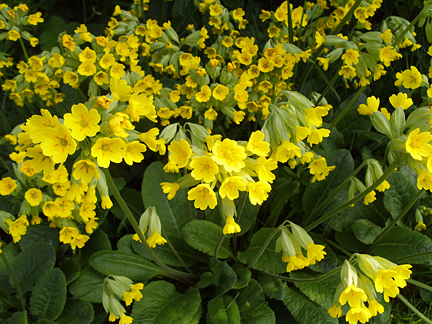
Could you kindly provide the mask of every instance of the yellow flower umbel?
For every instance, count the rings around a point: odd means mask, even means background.
[[[290,271],[301,269],[322,260],[327,253],[323,250],[325,246],[314,244],[313,240],[303,228],[291,222],[288,222],[292,231],[289,231],[287,227],[282,227],[280,236],[276,242],[276,252],[283,252],[282,260],[287,263],[287,272],[292,272]]]

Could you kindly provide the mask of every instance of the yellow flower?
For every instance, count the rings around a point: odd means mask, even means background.
[[[37,13],[29,15],[28,22],[30,24],[35,26],[39,23],[41,23],[45,21],[43,20],[45,19],[41,18],[42,13],[41,12],[37,12]]]
[[[204,117],[210,120],[216,120],[218,114],[217,113],[211,106],[206,112],[205,111]]]
[[[154,151],[155,153],[157,150],[157,145],[158,143],[156,138],[159,133],[159,129],[157,128],[153,128],[148,131],[149,132],[143,133],[142,133],[139,135],[140,141],[144,142],[150,150]]]
[[[363,305],[361,305],[357,307],[351,307],[347,314],[346,315],[346,319],[349,323],[350,324],[357,324],[359,320],[362,323],[366,323],[372,316],[371,312]]]
[[[307,251],[307,257],[312,265],[313,265],[317,262],[315,261],[321,261],[327,253],[324,251],[323,251],[325,247],[322,245],[315,244],[308,242]]]
[[[396,51],[392,46],[386,46],[388,47],[384,47],[379,50],[379,57],[380,59],[386,67],[390,66],[390,63],[395,60],[402,56],[398,53]]]
[[[226,220],[226,223],[223,229],[223,234],[225,235],[229,234],[240,233],[241,231],[241,229],[239,225],[235,222],[234,218],[230,215],[229,215]]]
[[[422,221],[418,221],[418,222],[415,227],[415,230],[419,231],[419,232],[423,230],[426,230],[426,226]]]
[[[346,51],[344,55],[342,55],[342,59],[343,59],[345,64],[348,65],[354,64],[354,65],[359,63],[359,55],[358,51],[351,49],[350,49]]]
[[[56,198],[55,202],[57,203],[59,207],[58,212],[58,216],[62,218],[67,218],[71,216],[72,214],[72,210],[74,210],[75,206],[75,204],[71,201],[65,198]]]
[[[268,194],[271,190],[271,186],[269,183],[259,180],[261,181],[255,182],[249,182],[247,185],[247,190],[249,193],[249,197],[251,204],[256,205],[256,204],[260,205],[268,198]]]
[[[83,63],[89,61],[87,62],[95,63],[97,58],[96,52],[94,51],[88,47],[86,47],[79,55],[79,61]]]
[[[124,160],[128,165],[132,165],[135,161],[135,163],[140,163],[144,158],[144,157],[141,153],[146,151],[146,146],[138,141],[135,141],[128,143],[124,148],[125,153]]]
[[[6,223],[8,224],[9,230],[9,234],[11,234],[13,239],[14,243],[17,243],[21,238],[21,236],[26,234],[27,228],[29,225],[29,223],[26,215],[21,215],[19,218],[14,221],[10,220],[11,219],[6,219]]]
[[[329,137],[330,134],[330,130],[326,129],[314,129],[316,130],[312,130],[310,134],[308,136],[307,141],[312,147],[312,145],[321,143],[323,139],[323,137]]]
[[[266,158],[261,156],[257,160],[258,164],[256,166],[256,170],[259,180],[267,182],[272,183],[275,178],[276,178],[274,174],[270,171],[277,169],[277,161],[272,159],[273,158],[267,159]]]
[[[123,79],[119,80],[115,79],[116,78],[111,78],[110,83],[110,87],[111,93],[113,97],[113,101],[117,100],[124,101],[128,101],[131,96],[131,88],[127,83],[127,81]]]
[[[385,43],[390,44],[392,40],[392,36],[393,36],[391,31],[390,29],[386,29],[380,36],[380,37],[384,42]]]
[[[194,204],[195,208],[200,208],[198,209],[205,210],[208,206],[212,209],[216,208],[217,202],[216,196],[214,192],[208,184],[199,184],[188,192],[188,200],[194,200]]]
[[[376,193],[374,190],[372,191],[368,194],[365,196],[364,201],[365,205],[369,205],[367,204],[371,203],[376,200]]]
[[[165,194],[168,194],[167,198],[168,200],[172,200],[175,197],[176,193],[180,188],[179,182],[178,184],[177,182],[171,183],[167,182],[163,182],[160,184],[162,187],[162,189]]]
[[[354,67],[346,65],[345,65],[343,66],[342,66],[338,73],[338,74],[343,76],[346,79],[351,78],[356,76],[356,71]]]
[[[425,189],[431,191],[432,191],[432,174],[426,171],[420,171],[418,174],[417,183],[418,189]]]
[[[218,100],[221,101],[225,100],[229,92],[229,88],[223,85],[219,84],[213,89],[212,93],[213,97]]]
[[[96,72],[96,66],[90,61],[86,61],[82,63],[81,63],[78,68],[77,71],[80,75],[86,76],[90,76],[95,74]]]
[[[284,254],[283,261],[288,262],[287,267],[287,272],[290,272],[294,270],[298,270],[302,269],[306,267],[310,264],[308,259],[301,254],[297,256],[290,256],[288,259]]]
[[[190,145],[188,142],[182,139],[179,139],[179,141],[172,141],[168,148],[168,151],[172,153],[169,156],[169,160],[173,163],[179,168],[181,168],[185,167],[188,163],[191,156],[192,152]]]
[[[380,102],[380,99],[375,97],[376,96],[372,96],[367,98],[367,105],[361,103],[358,109],[358,112],[363,115],[367,115],[372,116],[373,114],[373,112],[378,111],[379,106]]]
[[[246,189],[246,185],[241,176],[233,176],[225,179],[222,183],[219,190],[219,195],[224,199],[227,195],[230,200],[233,200],[239,197],[239,191],[245,191]]]
[[[329,313],[331,317],[336,318],[338,318],[342,316],[342,311],[341,306],[337,303],[333,305],[328,309],[328,313]]]
[[[40,145],[44,155],[51,157],[54,163],[64,163],[69,155],[75,154],[76,146],[76,142],[72,138],[71,134],[68,128],[64,125],[59,125],[54,128],[48,128],[44,130],[43,134],[45,138]]]
[[[357,287],[353,284],[352,284],[344,290],[341,294],[339,298],[339,304],[344,305],[347,301],[352,309],[353,307],[359,308],[362,304],[362,300],[364,303],[367,299],[367,297],[365,293],[361,288]]]
[[[128,132],[125,130],[132,130],[135,128],[131,123],[129,120],[129,116],[126,114],[118,112],[109,120],[109,124],[112,130],[116,136],[120,137],[125,138],[129,136]]]
[[[428,132],[423,132],[419,133],[421,129],[417,128],[409,134],[405,147],[407,152],[410,153],[411,157],[417,160],[422,160],[423,157],[429,156],[432,152],[432,145],[428,143],[432,140],[432,135]]]
[[[207,85],[203,85],[205,86],[202,86],[200,92],[197,93],[195,97],[195,99],[199,102],[205,102],[209,101],[210,97],[212,93],[210,89]]]
[[[71,136],[78,141],[83,141],[86,136],[91,137],[95,136],[100,129],[100,127],[98,124],[101,118],[99,114],[96,109],[92,109],[88,110],[84,104],[80,103],[72,106],[71,111],[73,113],[68,113],[64,115],[64,125],[71,130]]]
[[[284,141],[277,149],[276,153],[276,157],[278,161],[279,162],[284,163],[291,159],[295,157],[301,157],[300,147],[299,147],[292,143],[288,141]]]
[[[9,177],[5,177],[7,178],[3,178],[0,182],[0,195],[5,196],[11,194],[17,187],[16,181]]]
[[[406,88],[413,89],[415,89],[421,86],[422,82],[422,75],[415,66],[411,66],[411,70],[406,70],[401,73],[399,71],[396,75],[397,79],[398,79],[395,83],[396,87],[402,85]]]
[[[79,234],[74,237],[73,236],[71,243],[70,241],[71,247],[74,251],[76,248],[76,247],[80,248],[84,247],[85,243],[89,240],[89,236],[83,234]]]
[[[96,164],[92,161],[88,159],[84,160],[80,160],[74,164],[73,169],[74,167],[73,175],[74,179],[79,180],[80,178],[82,183],[83,182],[87,184],[91,182],[93,178],[96,180],[99,178],[99,173]]]
[[[216,163],[223,166],[227,172],[239,172],[245,165],[244,161],[247,156],[245,150],[242,146],[238,145],[236,141],[229,139],[223,139],[225,140],[216,142],[212,150],[214,154],[213,159]]]
[[[124,156],[124,151],[121,149],[126,145],[121,139],[117,138],[109,138],[105,137],[103,138],[99,138],[96,142],[91,149],[91,155],[95,158],[97,158],[97,162],[99,166],[104,168],[108,168],[111,161],[115,163],[120,163]]]
[[[251,135],[247,144],[246,149],[255,154],[259,156],[263,156],[263,157],[267,156],[270,151],[270,144],[264,141],[265,135],[265,134],[260,131],[256,131],[251,134]]]
[[[65,33],[62,37],[62,45],[71,51],[74,51],[74,49],[76,45],[73,40],[72,37],[66,34]]]
[[[390,102],[394,108],[402,107],[404,110],[409,108],[413,103],[413,99],[407,97],[409,96],[405,93],[398,93],[398,95],[393,94],[389,99]]]
[[[20,33],[15,30],[9,30],[8,34],[7,39],[13,41],[17,41],[20,37],[21,39],[21,37]]]
[[[215,176],[219,171],[218,165],[214,162],[212,158],[206,155],[199,157],[194,157],[191,161],[190,166],[192,170],[191,174],[194,179],[199,180],[203,180],[206,182],[210,182],[214,180]]]
[[[158,233],[156,229],[154,229],[154,231],[152,235],[146,240],[148,244],[151,248],[155,248],[157,244],[158,245],[162,245],[165,243],[167,243],[166,239],[163,238],[161,234]]]

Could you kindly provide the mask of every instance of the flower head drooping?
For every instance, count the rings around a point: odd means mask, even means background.
[[[223,234],[225,235],[230,234],[239,233],[241,232],[241,228],[240,227],[235,221],[233,217],[234,216],[229,215],[226,220],[226,223],[223,229]]]

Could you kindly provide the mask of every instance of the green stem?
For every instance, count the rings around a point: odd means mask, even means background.
[[[401,212],[389,225],[385,227],[381,233],[377,236],[371,246],[369,247],[368,251],[371,251],[373,248],[379,241],[381,239],[395,226],[398,221],[402,219],[405,215],[411,208],[420,197],[424,191],[424,189],[423,189],[418,191],[418,192],[405,207]]]
[[[276,234],[280,231],[280,227],[278,227],[274,229],[274,230],[269,236],[259,251],[256,256],[248,266],[248,267],[246,268],[251,269],[253,266],[259,259],[267,247],[270,242]]]
[[[288,0],[288,6],[287,4],[288,12],[287,14],[288,18],[288,25],[289,39],[289,43],[292,44],[293,44],[294,40],[293,39],[294,37],[293,32],[294,34],[292,23],[291,9],[290,0]]]
[[[333,77],[328,84],[324,90],[315,104],[315,106],[319,106],[319,105],[321,101],[332,87],[334,83],[335,83],[339,76],[338,72],[337,74],[336,72]]]
[[[401,295],[399,294],[396,296],[409,308],[425,322],[431,324],[432,324],[432,321],[430,320],[426,317],[418,310],[406,299]]]
[[[219,249],[223,242],[225,238],[225,234],[222,233],[216,245],[214,254],[214,258],[216,261],[218,253]]]
[[[401,41],[407,32],[423,17],[423,9],[412,22],[401,32],[392,45],[395,48]],[[432,1],[430,0],[423,6],[426,7]]]
[[[420,282],[413,279],[407,279],[407,282],[417,286],[424,289],[432,292],[432,287],[423,283]]]
[[[392,262],[396,263],[400,263],[405,260],[417,257],[429,256],[432,255],[432,251],[426,251],[428,252],[423,252],[414,254],[397,259]]]
[[[257,270],[254,270],[257,272],[264,275],[280,279],[289,282],[310,283],[318,282],[323,280],[332,276],[338,272],[342,269],[342,266],[340,266],[336,268],[321,276],[311,279],[296,279],[283,276],[266,272]]]
[[[191,273],[190,269],[188,267],[184,261],[178,253],[170,241],[163,228],[162,229],[162,233],[163,235],[166,239],[168,244],[172,251],[179,261],[180,261],[187,271],[187,272]]]
[[[197,276],[179,271],[178,271],[167,266],[158,258],[148,244],[136,220],[133,216],[130,210],[117,189],[112,178],[108,169],[102,168],[106,178],[108,186],[115,198],[118,203],[140,239],[142,244],[155,263],[162,269],[165,275],[172,278],[182,282],[181,278],[195,279],[199,278]]]
[[[338,115],[332,123],[329,128],[331,130],[335,127],[342,118],[348,111],[357,99],[366,88],[367,87],[361,87],[357,92],[351,99],[347,104],[341,113],[338,114]]]
[[[331,33],[328,35],[336,35],[351,17],[354,12],[363,0],[356,0],[356,1],[344,17]],[[301,91],[308,76],[313,66],[314,65],[310,62],[308,62],[308,63],[305,70],[299,83],[298,92],[302,92]],[[323,43],[317,50],[311,59],[312,60],[310,61],[315,62],[318,57],[324,49],[325,45]]]
[[[1,257],[12,280],[14,284],[16,290],[20,300],[21,306],[21,310],[24,311],[26,310],[26,304],[25,304],[23,292],[20,286],[16,276],[14,272],[13,272],[7,259],[3,253],[0,253],[0,257]]]
[[[333,199],[339,192],[341,190],[342,190],[351,179],[356,176],[356,175],[367,163],[367,161],[364,161],[344,182],[340,184],[324,202],[317,207],[317,206],[313,209],[309,217],[307,218],[312,219],[313,219],[315,215],[321,213]]]
[[[7,171],[10,171],[10,169],[1,156],[0,155],[0,160],[5,167]]]
[[[371,192],[374,190],[383,182],[390,176],[390,174],[394,172],[397,165],[396,161],[394,161],[379,179],[373,184],[364,191],[345,203],[341,205],[337,208],[324,215],[314,222],[306,227],[305,228],[306,231],[309,231],[332,217],[345,209],[349,207],[353,204],[367,196]]]
[[[19,40],[20,43],[25,57],[28,62],[29,58],[27,51],[25,47],[24,42],[22,37],[20,37]]]

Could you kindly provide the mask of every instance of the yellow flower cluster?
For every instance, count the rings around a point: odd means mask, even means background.
[[[324,251],[324,246],[315,244],[313,240],[303,228],[291,222],[288,222],[291,230],[288,229],[287,226],[283,226],[281,230],[281,234],[276,242],[276,253],[283,252],[282,260],[287,263],[287,272],[302,269],[310,265],[314,265],[317,261],[321,261],[327,253]]]
[[[410,269],[412,265],[397,265],[383,258],[362,254],[354,254],[355,259],[351,263],[345,260],[341,273],[341,278],[342,282],[337,289],[334,298],[334,303],[328,310],[329,314],[334,318],[342,316],[342,306],[348,303],[349,309],[346,315],[346,319],[350,324],[365,323],[372,317],[384,312],[384,308],[377,300],[377,293],[382,293],[385,301],[389,303],[389,297],[394,298],[399,292],[399,288],[406,287],[406,280],[409,279],[411,273]]]

